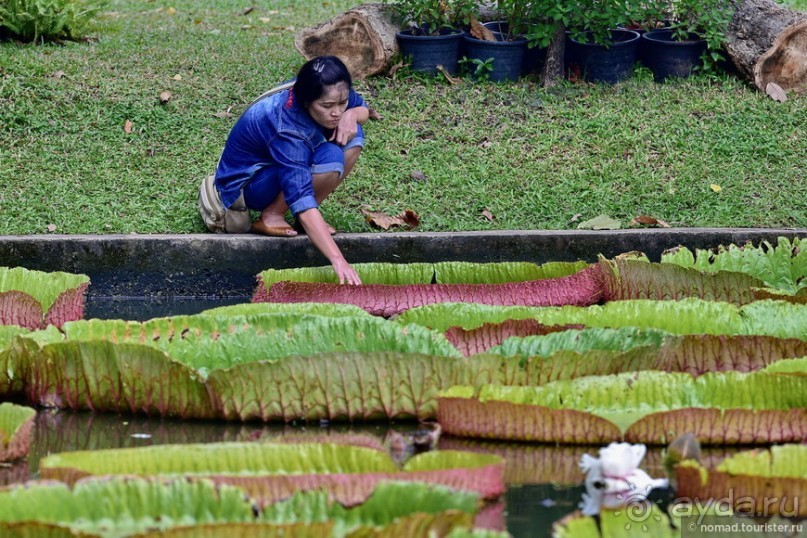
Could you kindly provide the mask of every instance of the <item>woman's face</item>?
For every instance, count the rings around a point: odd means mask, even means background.
[[[324,88],[323,94],[309,105],[308,111],[313,120],[321,126],[327,129],[333,129],[337,127],[340,119],[347,106],[349,93],[348,85],[344,82],[340,82],[335,84],[326,86]]]

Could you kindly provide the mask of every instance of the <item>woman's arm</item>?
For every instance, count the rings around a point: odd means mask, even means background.
[[[360,278],[354,269],[345,259],[332,237],[327,224],[317,208],[312,208],[301,212],[296,215],[309,238],[315,246],[331,263],[340,284],[361,284]]]

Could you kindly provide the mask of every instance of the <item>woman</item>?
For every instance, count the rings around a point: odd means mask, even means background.
[[[215,174],[215,184],[225,208],[229,208],[242,198],[246,208],[261,211],[260,218],[252,224],[252,232],[273,236],[290,237],[298,234],[285,220],[284,215],[289,210],[313,243],[331,263],[340,283],[361,284],[360,279],[353,267],[347,262],[331,236],[335,231],[324,220],[318,208],[320,203],[340,184],[353,168],[364,144],[362,125],[368,120],[369,111],[363,99],[353,90],[350,74],[342,61],[331,55],[308,60],[301,68],[291,89],[263,97],[251,105],[236,122],[227,140]]]

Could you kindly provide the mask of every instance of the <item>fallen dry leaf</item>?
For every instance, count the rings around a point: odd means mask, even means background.
[[[369,119],[374,120],[382,120],[383,116],[378,113],[374,108],[370,107],[368,107],[369,115]]]
[[[575,213],[571,218],[569,222],[575,222],[583,215],[579,213]]]
[[[159,98],[161,104],[166,104],[171,99],[172,95],[173,94],[169,91],[164,91],[160,93]]]
[[[47,231],[51,233],[55,232],[57,228],[55,224],[50,223],[50,224],[47,225]]]
[[[458,77],[454,77],[447,71],[443,65],[439,64],[435,66],[437,70],[440,71],[450,84],[457,85],[462,83],[462,79]]]
[[[484,217],[490,222],[494,221],[495,217],[494,216],[488,209],[484,209],[481,214]]]
[[[360,211],[364,215],[366,220],[371,225],[386,230],[397,226],[412,230],[418,226],[421,218],[413,211],[408,209],[394,216],[390,216],[385,213],[370,211],[361,207]]]
[[[224,111],[218,112],[213,114],[214,117],[223,118],[228,118],[233,117],[233,114],[229,111],[233,108],[232,107],[228,107],[226,111]]]
[[[579,229],[604,230],[620,229],[621,225],[620,221],[613,219],[610,216],[602,214],[594,218],[581,223],[576,227]]]
[[[62,69],[48,75],[51,78],[60,79],[64,77],[65,73]]]
[[[262,23],[267,24],[271,22],[273,20],[269,17],[260,17],[259,19]]]
[[[645,215],[634,217],[629,224],[629,226],[636,226],[640,225],[647,226],[657,226],[667,228],[671,226],[666,222],[656,218]]]
[[[247,24],[245,25],[243,25],[239,28],[242,30],[248,30],[253,28],[254,26]]]
[[[168,15],[175,15],[177,12],[176,8],[172,7],[168,7],[165,11]]]
[[[784,102],[788,99],[786,93],[782,87],[777,84],[773,82],[769,82],[766,86],[765,93],[774,100],[778,102]]]
[[[176,81],[180,81],[182,80],[182,76],[180,74],[176,74],[172,77],[171,78]]]
[[[255,8],[254,6],[250,6],[241,12],[241,15],[245,16],[246,15],[250,14]]]
[[[469,19],[470,30],[470,34],[474,37],[481,40],[490,41],[497,41],[495,36],[491,30],[486,27],[481,23],[473,15]]]
[[[399,62],[392,66],[389,71],[389,76],[391,77],[400,69],[405,65],[403,61],[399,61]]]
[[[720,185],[716,184],[710,184],[710,188],[715,192],[719,192],[723,189],[722,188]]]
[[[124,131],[127,135],[132,133],[133,126],[133,122],[132,121],[127,119],[124,123]]]

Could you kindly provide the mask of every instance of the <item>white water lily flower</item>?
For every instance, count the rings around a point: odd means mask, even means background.
[[[646,452],[645,444],[612,443],[606,447],[599,450],[599,459],[584,453],[580,462],[580,467],[586,474],[585,484],[586,490],[580,507],[585,515],[597,515],[602,508],[617,508],[631,504],[644,502],[651,489],[662,487],[668,487],[668,479],[654,479],[638,467]]]

